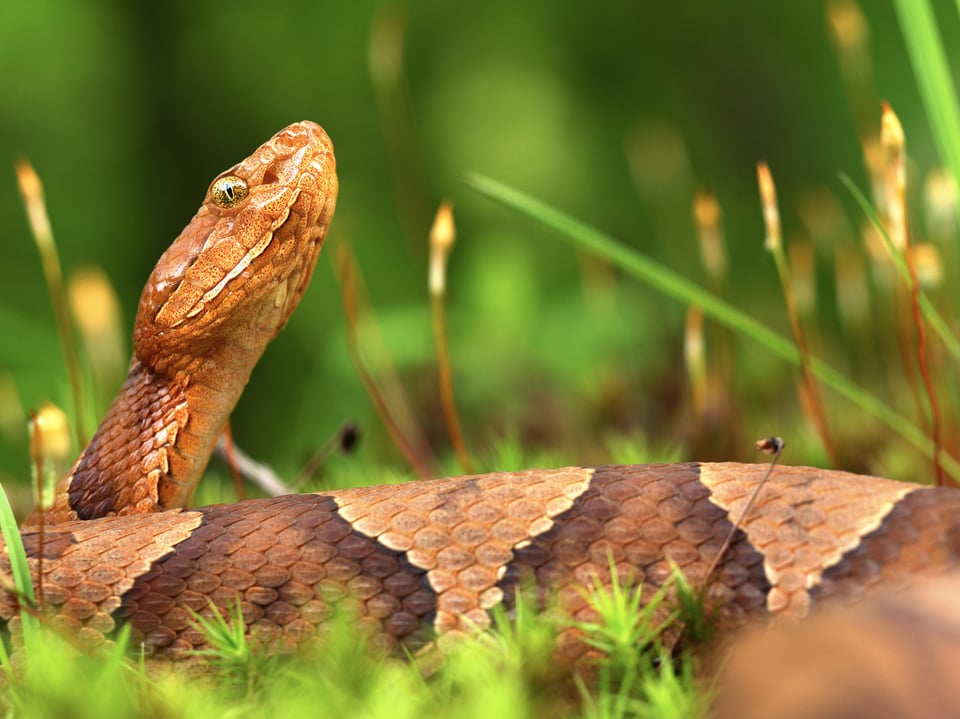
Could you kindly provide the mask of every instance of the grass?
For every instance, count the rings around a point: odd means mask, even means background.
[[[894,5],[914,70],[914,74],[941,157],[953,176],[955,182],[960,181],[960,109],[955,88],[955,80],[952,76],[931,3],[927,0],[895,0]]]
[[[657,262],[617,241],[608,235],[520,191],[481,175],[471,175],[467,183],[478,192],[523,215],[556,231],[561,237],[594,254],[676,300],[700,307],[706,315],[742,336],[755,342],[768,352],[798,368],[802,362],[802,355],[796,345],[749,315]],[[822,359],[811,357],[809,370],[816,378],[864,411],[881,421],[928,457],[934,458],[934,445],[926,430],[871,392],[843,375]],[[948,455],[942,455],[943,467],[954,480],[960,481],[960,462]]]
[[[239,599],[229,610],[225,617],[211,601],[212,616],[207,617],[194,613],[194,624],[208,640],[209,648],[196,651],[196,656],[207,661],[214,672],[222,681],[222,685],[248,696],[256,693],[260,684],[267,679],[276,669],[278,657],[257,641],[256,635],[248,638]]]
[[[6,497],[0,498],[0,522],[13,568],[6,588],[20,596],[25,608],[20,617],[22,636],[12,657],[0,643],[0,665],[6,678],[0,699],[8,716],[141,716],[160,717],[289,715],[391,717],[459,716],[686,717],[702,714],[707,697],[695,679],[695,661],[688,656],[674,658],[657,645],[665,624],[655,610],[662,608],[694,642],[708,639],[712,629],[698,593],[677,574],[672,581],[679,607],[665,607],[665,592],[649,596],[614,571],[608,587],[598,581],[584,591],[597,617],[574,626],[597,654],[597,661],[581,674],[564,673],[550,659],[556,633],[570,628],[520,602],[511,613],[496,611],[493,632],[459,644],[441,660],[433,654],[406,660],[385,656],[370,637],[359,636],[350,612],[337,612],[316,644],[297,657],[278,657],[246,636],[238,609],[196,620],[211,644],[204,656],[216,674],[212,680],[192,680],[175,673],[156,674],[131,655],[123,634],[106,651],[82,651],[46,626],[34,611],[27,563]],[[834,413],[859,419],[837,438],[841,447],[857,446],[864,412],[929,458],[937,452],[922,411],[909,407],[912,380],[907,369],[901,387],[889,393],[854,372],[842,373],[816,344],[808,361],[795,344],[750,313],[600,230],[510,186],[479,174],[469,177],[470,188],[571,242],[583,256],[591,256],[684,306],[696,306],[704,315],[793,369],[806,365],[814,378],[850,404],[846,411],[833,406]],[[936,141],[955,181],[960,179],[960,123],[954,86],[927,0],[899,0],[895,4]],[[567,452],[531,445],[521,429],[491,433],[484,466],[502,470],[570,463]],[[954,361],[960,351],[953,327],[955,306],[921,292],[917,298],[925,319]],[[881,234],[904,286],[910,283],[909,257],[895,250],[885,229],[882,206],[875,209],[850,180],[843,178],[851,195]],[[604,430],[601,453],[614,461],[645,461],[652,458],[643,442]],[[406,479],[396,470],[354,463],[336,485]],[[909,357],[913,349],[909,323],[904,336],[885,346],[883,337],[869,338],[887,354]],[[873,299],[901,309],[897,290],[877,289]],[[947,473],[960,480],[960,464],[946,452],[941,458]],[[681,443],[658,454],[655,459],[682,459],[685,449]],[[867,432],[876,446],[888,446],[886,435],[874,430]],[[945,383],[955,362],[938,368]],[[775,400],[786,394],[781,384],[771,392]],[[586,314],[583,326],[591,326],[597,316]]]

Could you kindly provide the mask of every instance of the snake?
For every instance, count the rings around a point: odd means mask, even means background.
[[[938,719],[955,716],[960,705],[960,685],[956,680],[956,668],[960,662],[960,607],[955,600],[960,593],[960,577],[955,573],[926,581],[902,593],[878,596],[853,606],[826,610],[802,623],[785,624],[768,631],[747,631],[731,644],[718,673],[710,715],[716,719],[802,719],[813,716],[822,719]]]
[[[702,587],[719,632],[731,632],[752,622],[803,619],[816,608],[890,594],[955,569],[960,555],[960,491],[818,468],[706,462],[535,469],[290,495],[195,508],[187,506],[213,447],[257,360],[302,298],[335,209],[338,186],[332,143],[319,125],[301,121],[281,130],[246,159],[213,179],[198,213],[160,259],[143,290],[134,330],[134,354],[127,379],[92,440],[56,489],[51,506],[34,510],[21,526],[21,538],[49,620],[93,647],[111,641],[123,625],[150,661],[186,662],[208,643],[194,618],[239,607],[247,632],[281,651],[295,650],[317,634],[342,601],[354,606],[358,629],[369,630],[388,650],[414,651],[488,627],[495,607],[513,608],[521,593],[577,622],[597,618],[584,588],[627,580],[651,597],[679,569],[692,585]],[[571,623],[557,638],[557,657],[576,662],[588,651]],[[15,635],[21,623],[19,597],[5,588],[0,593],[0,619]],[[1,552],[0,573],[11,571],[6,552]]]
[[[51,507],[36,510],[26,519],[27,526],[39,523],[41,510],[47,523],[151,512],[181,506],[189,501],[224,426],[265,347],[285,325],[307,287],[335,208],[338,189],[333,144],[316,123],[302,122],[287,127],[257,149],[250,157],[214,178],[199,211],[161,257],[142,291],[134,328],[134,354],[126,380],[90,442],[56,489]]]

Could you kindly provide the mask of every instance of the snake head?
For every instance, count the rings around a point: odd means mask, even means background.
[[[141,296],[134,332],[135,354],[140,361],[161,373],[175,370],[184,362],[200,358],[210,349],[237,349],[242,354],[259,354],[285,324],[306,289],[335,207],[338,186],[332,143],[321,127],[309,121],[292,124],[272,137],[245,160],[218,176],[211,184],[199,212],[159,260]]]

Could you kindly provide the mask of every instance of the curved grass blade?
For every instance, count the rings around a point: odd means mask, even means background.
[[[0,486],[0,532],[6,544],[6,550],[9,556],[15,591],[20,601],[29,605],[32,609],[36,602],[34,595],[32,579],[24,547],[14,515],[5,492]],[[24,646],[28,656],[33,648],[38,646],[40,626],[38,617],[30,611],[20,611]]]
[[[601,257],[661,292],[679,301],[700,306],[706,315],[760,344],[770,352],[796,367],[800,367],[802,357],[795,345],[781,335],[677,273],[576,219],[522,192],[483,175],[469,174],[465,181],[468,186],[480,194],[541,224],[556,231],[559,235],[577,246]],[[868,391],[860,387],[818,358],[811,356],[809,369],[819,380],[866,412],[885,424],[929,458],[934,458],[934,442],[923,430]],[[960,461],[944,452],[940,457],[944,470],[955,480],[960,482]]]
[[[939,152],[956,182],[960,187],[960,109],[948,61],[937,27],[937,21],[929,0],[895,0],[894,5],[912,65],[914,74]]]
[[[891,256],[901,280],[909,286],[912,282],[909,269],[902,253],[896,249],[887,231],[876,212],[864,195],[847,175],[840,173],[839,178],[860,206],[864,213],[881,236],[887,249]],[[960,359],[960,342],[931,302],[928,296],[921,290],[919,296],[920,307],[925,317],[954,359]]]

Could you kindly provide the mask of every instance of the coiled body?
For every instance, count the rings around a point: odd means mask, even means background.
[[[489,625],[488,611],[499,602],[511,603],[518,588],[530,585],[574,619],[592,618],[581,589],[596,577],[608,582],[611,557],[621,578],[659,588],[676,564],[695,586],[701,583],[741,509],[767,469],[764,465],[692,464],[543,469],[245,501],[237,504],[68,523],[48,528],[44,543],[44,592],[49,609],[89,642],[101,642],[123,621],[132,623],[135,639],[155,655],[176,659],[203,645],[203,637],[191,624],[189,610],[209,614],[211,599],[224,613],[239,600],[245,621],[261,636],[289,649],[311,636],[339,600],[355,601],[362,620],[390,645],[415,649],[436,636]],[[805,616],[812,607],[901,589],[923,577],[949,572],[960,556],[960,495],[959,491],[807,468],[780,467],[768,481],[709,583],[708,597],[722,630],[737,628],[752,618]],[[560,655],[574,660],[586,648],[571,634],[561,638]],[[11,620],[17,607],[9,597],[0,606],[0,617]],[[24,533],[30,553],[38,553],[37,533]]]
[[[281,648],[293,648],[312,635],[338,601],[354,602],[361,620],[389,646],[415,649],[432,640],[489,625],[491,608],[512,601],[524,586],[574,619],[592,619],[582,589],[598,579],[609,584],[611,560],[621,580],[659,589],[677,566],[694,586],[704,586],[721,630],[736,628],[755,618],[803,618],[814,606],[886,593],[955,568],[960,551],[960,492],[809,468],[778,467],[735,532],[734,526],[767,466],[698,463],[534,470],[291,496],[185,510],[212,448],[262,351],[285,323],[305,290],[336,203],[337,183],[332,145],[320,126],[305,121],[282,130],[249,157],[214,180],[197,215],[158,263],[143,292],[135,328],[135,353],[127,381],[92,441],[60,484],[52,507],[31,515],[22,534],[46,613],[91,644],[107,641],[122,622],[131,625],[135,641],[155,658],[183,659],[206,641],[191,621],[192,613],[228,612],[238,602],[250,631]],[[18,603],[11,593],[0,594],[0,618],[16,630]],[[560,638],[559,655],[574,660],[586,649],[570,631]],[[9,572],[9,561],[2,555],[0,571]],[[32,527],[43,517],[43,534]]]

